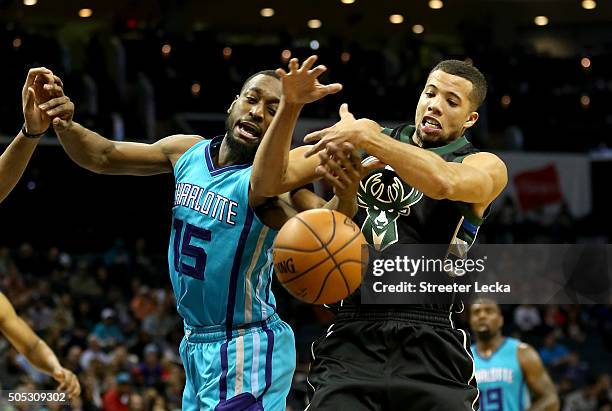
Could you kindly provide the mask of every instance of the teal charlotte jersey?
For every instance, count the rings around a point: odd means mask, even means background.
[[[172,227],[168,255],[169,271],[177,303],[177,308],[186,326],[194,327],[225,326],[229,328],[265,320],[275,312],[275,301],[270,289],[273,270],[269,254],[276,232],[263,224],[257,217],[248,202],[248,191],[252,166],[247,164],[216,168],[212,160],[211,145],[219,144],[221,139],[201,141],[192,147],[180,157],[175,166],[175,192]]]
[[[186,411],[216,410],[283,411],[295,367],[295,343],[292,329],[275,314],[275,300],[271,290],[273,267],[271,261],[271,248],[276,232],[263,224],[257,217],[247,201],[252,167],[248,164],[215,168],[211,151],[218,149],[223,137],[213,139],[199,142],[184,153],[175,164],[175,194],[168,257],[169,270],[178,310],[184,322],[185,336],[181,343],[180,352],[186,375],[182,409]]]
[[[476,379],[480,393],[480,411],[522,411],[528,408],[530,404],[529,394],[521,367],[518,360],[518,348],[521,343],[518,339],[506,337],[499,348],[494,352],[490,358],[483,358],[478,354],[476,345],[471,346],[476,368]]]

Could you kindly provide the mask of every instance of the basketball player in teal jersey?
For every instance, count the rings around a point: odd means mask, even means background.
[[[51,71],[45,68],[34,68],[29,70],[22,92],[22,104],[24,116],[24,124],[20,132],[0,156],[0,203],[5,199],[15,186],[21,177],[41,136],[45,133],[50,124],[50,118],[36,106],[38,95],[40,99],[55,97],[45,89],[45,84],[52,84],[55,79]],[[4,335],[20,354],[25,356],[30,363],[46,374],[53,377],[59,384],[58,390],[66,392],[71,399],[80,396],[80,384],[73,372],[61,366],[56,356],[46,343],[36,335],[24,320],[17,315],[13,307],[4,294],[0,291],[0,333]]]
[[[484,300],[470,306],[470,325],[473,333],[476,337],[476,344],[471,346],[476,368],[476,378],[481,395],[480,404],[480,411],[554,411],[559,410],[559,400],[554,386],[538,354],[531,346],[516,339],[503,336],[501,332],[504,320],[500,308],[495,302]]]
[[[340,84],[322,85],[316,80],[326,69],[322,66],[312,67],[316,59],[313,55],[299,67],[296,59],[291,60],[289,73],[268,71],[258,73],[247,80],[239,94],[229,108],[225,135],[205,141],[201,136],[174,135],[151,144],[110,141],[72,121],[74,106],[66,96],[53,99],[39,106],[53,119],[53,126],[68,155],[79,165],[97,173],[144,175],[174,172],[176,183],[168,262],[178,310],[184,321],[185,335],[180,350],[187,377],[183,405],[185,410],[285,410],[285,396],[289,390],[295,365],[295,350],[292,330],[275,314],[275,301],[270,289],[272,268],[268,251],[275,236],[274,227],[279,227],[289,216],[287,210],[269,206],[271,196],[263,189],[265,179],[275,172],[266,165],[270,158],[255,155],[261,140],[272,141],[290,136],[302,106],[341,89]],[[289,166],[281,177],[285,192],[300,187],[314,178],[317,158],[310,161],[310,173],[297,173]],[[304,148],[293,154],[304,165]],[[341,198],[331,203],[343,209]],[[349,206],[354,207],[354,192],[350,197]],[[356,188],[359,176],[351,182]],[[342,189],[351,184],[345,180]]]

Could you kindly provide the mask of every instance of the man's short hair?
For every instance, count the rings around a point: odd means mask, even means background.
[[[429,74],[439,70],[449,74],[461,77],[471,82],[473,86],[470,98],[474,104],[476,110],[483,102],[487,93],[487,83],[483,74],[474,66],[459,60],[444,60],[439,63],[431,70]]]
[[[272,77],[277,79],[280,80],[280,76],[277,74],[275,70],[263,70],[253,74],[246,79],[241,89],[240,93],[241,95],[244,90],[245,86],[249,83],[250,80],[259,75],[264,75]]]

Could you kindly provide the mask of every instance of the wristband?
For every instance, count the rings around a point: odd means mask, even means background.
[[[47,130],[46,130],[39,134],[31,134],[26,131],[26,127],[25,123],[24,123],[21,129],[21,132],[25,137],[33,139],[38,138],[39,138],[47,132]]]

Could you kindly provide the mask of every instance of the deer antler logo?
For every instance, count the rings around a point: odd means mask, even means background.
[[[397,225],[396,220],[401,216],[407,216],[411,213],[410,207],[422,199],[424,194],[413,188],[406,194],[405,186],[399,177],[389,170],[377,170],[360,182],[358,193],[358,206],[366,209],[368,215],[362,227],[362,231],[367,241],[371,244],[378,245],[381,249],[398,241]]]

